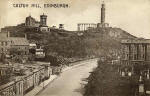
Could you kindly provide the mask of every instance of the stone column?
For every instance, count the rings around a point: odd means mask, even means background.
[[[149,74],[150,76],[149,72],[150,70],[148,69],[147,75],[147,79],[150,79],[150,77]]]
[[[80,24],[77,25],[78,31],[80,31]]]

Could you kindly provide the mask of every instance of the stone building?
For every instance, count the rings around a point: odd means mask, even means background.
[[[30,27],[39,27],[40,26],[40,22],[36,21],[33,17],[29,16],[27,18],[26,16],[25,25],[25,26]]]
[[[1,80],[0,85],[7,82],[8,81],[9,81],[13,71],[13,66],[4,64],[2,66],[0,63],[0,82]],[[7,80],[6,81],[6,79],[7,79]]]
[[[9,33],[1,32],[0,33],[0,56],[1,58],[2,54],[9,54],[9,50],[11,46],[12,43],[10,39],[9,38]]]
[[[150,39],[132,39],[128,40],[122,40],[121,45],[122,43],[122,49],[121,64],[122,68],[125,68],[122,70],[128,70],[128,73],[129,71],[133,73],[132,74],[142,75],[144,77],[149,77],[150,75],[149,76],[150,64]]]
[[[105,14],[106,16],[105,11],[105,4],[104,1],[101,5],[101,16],[100,21],[101,19],[100,23],[95,24],[97,23],[81,23],[77,24],[77,30],[80,31],[85,31],[91,29],[100,28],[104,28],[109,27],[109,24],[105,22]]]
[[[40,26],[44,27],[45,26],[46,28],[47,24],[47,14],[46,16],[43,12],[43,15],[40,15]]]
[[[29,53],[29,42],[26,37],[27,36],[23,37],[11,37],[9,38],[12,43],[11,46],[11,48],[22,51],[22,55],[28,55]],[[20,55],[21,55],[21,54],[20,53]]]
[[[123,63],[128,65],[132,63],[146,62],[150,61],[150,39],[138,39],[136,40],[124,40],[120,43],[122,43],[122,57]]]
[[[28,55],[29,53],[29,42],[26,37],[26,34],[25,37],[11,37],[9,36],[9,32],[0,32],[0,59],[2,56],[3,55],[7,56],[5,57],[10,57],[10,53],[11,49],[14,49],[15,51],[18,50],[19,51],[20,49],[22,53],[17,55]]]
[[[105,23],[105,3],[103,2],[101,6],[101,23],[99,23],[98,22],[97,27],[101,27],[101,28],[105,27],[109,27],[109,24],[107,23]]]
[[[43,12],[43,15],[40,15],[40,27],[39,25],[40,31],[50,31],[48,30],[47,21],[47,14],[46,16]]]
[[[143,94],[149,95],[150,93],[150,86],[149,88],[150,84],[150,39],[131,39],[129,40],[124,40],[120,43],[122,43],[122,50],[121,65],[120,69],[122,70],[118,71],[123,75],[121,76],[127,76],[126,74],[128,73],[128,76],[133,76],[135,77],[136,76],[139,82],[139,85],[137,89],[139,89],[139,96],[144,96]],[[129,74],[130,72],[130,75]]]
[[[12,75],[13,80],[12,78],[8,83],[7,81],[7,83],[0,86],[0,96],[22,96],[27,95],[27,93],[35,88],[35,87],[40,86],[41,86],[40,84],[44,81],[50,78],[50,77],[52,73],[52,69],[50,68],[50,64],[30,64],[24,65],[16,64],[14,65],[13,66],[13,72],[11,72],[15,75]],[[0,72],[2,72],[3,70],[1,71],[1,65],[0,67]],[[45,84],[43,87],[44,88]]]
[[[46,15],[43,13],[44,14],[40,15],[40,22],[35,20],[36,19],[30,16],[26,17],[25,24],[26,27],[35,27],[38,29],[36,30],[45,31],[49,31],[49,29],[47,25],[47,15]]]
[[[64,29],[64,24],[59,24],[59,29],[65,30]]]
[[[47,20],[47,14],[46,16],[43,12],[43,15],[40,15],[40,22],[35,20],[36,19],[30,16],[26,17],[25,24],[26,27],[35,27],[39,28],[40,31],[48,31]]]
[[[23,31],[22,30],[27,28],[28,29],[31,31],[36,31],[49,32],[52,30],[49,30],[54,28],[47,26],[47,15],[43,14],[39,16],[41,17],[39,18],[40,20],[39,21],[34,18],[30,15],[29,16],[25,18],[25,22],[17,25],[18,26],[7,26],[1,29],[2,33],[3,31],[16,32],[17,32],[17,30],[21,31],[19,30]],[[56,29],[58,29],[57,27]]]

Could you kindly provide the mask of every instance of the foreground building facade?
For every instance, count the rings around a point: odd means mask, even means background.
[[[19,55],[23,55],[24,56],[29,54],[29,42],[26,37],[27,36],[23,37],[10,37],[9,32],[0,32],[0,56],[1,58],[3,54],[4,55],[7,57],[8,56],[9,58],[10,54],[10,52],[13,48],[15,52],[16,50],[21,51],[21,54],[17,54]]]
[[[122,62],[124,65],[139,64],[149,64],[150,62],[150,40],[148,39],[139,39],[135,40],[123,40],[122,43]]]
[[[2,54],[9,54],[9,50],[12,42],[10,41],[12,40],[8,39],[9,37],[9,33],[4,33],[0,32],[0,56],[1,58]]]
[[[11,66],[15,69],[14,70],[13,74],[15,75],[14,79],[15,80],[1,86],[0,87],[0,96],[23,96],[33,89],[34,87],[38,86],[44,81],[50,78],[50,76],[52,73],[52,69],[50,68],[50,64],[45,64],[39,65],[35,64],[37,65],[24,65],[23,68],[22,68],[15,66]],[[23,72],[20,70],[26,70],[21,74],[17,74]]]
[[[138,95],[136,96],[149,96],[150,94],[150,86],[149,88],[150,84],[150,39],[132,39],[128,40],[124,40],[120,43],[122,43],[122,53],[121,62],[120,71],[119,71],[120,73],[123,77],[128,76],[134,77],[132,78],[131,79],[135,78],[134,79],[136,82],[137,80],[137,87]]]

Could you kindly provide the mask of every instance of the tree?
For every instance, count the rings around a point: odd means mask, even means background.
[[[10,51],[10,55],[12,56],[12,60],[16,62],[21,62],[19,63],[23,62],[24,58],[23,53],[25,52],[23,50],[16,48],[11,48]]]
[[[5,63],[6,59],[6,56],[3,52],[1,55],[0,61],[3,63]]]

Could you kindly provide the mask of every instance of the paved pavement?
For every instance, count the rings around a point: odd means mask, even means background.
[[[95,59],[91,59],[93,60],[88,60],[80,62],[78,62],[79,64],[72,67],[70,67],[66,68],[62,74],[58,77],[43,90],[38,93],[37,96],[82,96],[83,91],[83,87],[86,82],[84,81],[83,80],[88,77],[90,73],[88,72],[91,72],[97,65],[97,60]]]
[[[32,90],[26,94],[24,95],[27,96],[34,96],[41,91],[45,89],[43,88],[47,88],[46,87],[50,82],[54,81],[57,77],[56,75],[51,75],[50,79],[49,79],[45,81],[44,80],[44,84],[43,82],[38,86],[37,86]]]

